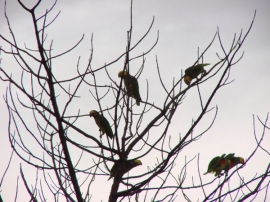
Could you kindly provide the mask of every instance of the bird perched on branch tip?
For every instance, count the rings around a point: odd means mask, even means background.
[[[227,174],[229,170],[238,164],[244,164],[245,162],[245,160],[241,157],[234,157],[234,153],[231,153],[226,156],[226,154],[222,154],[224,155],[214,157],[210,162],[208,166],[208,169],[206,173],[204,173],[204,175],[210,173],[212,173],[219,177],[220,176],[222,171],[224,171],[225,174]]]
[[[185,70],[184,81],[187,85],[191,85],[190,84],[192,80],[192,79],[196,78],[202,73],[203,75],[206,74],[206,70],[204,70],[204,66],[207,66],[211,64],[207,63],[206,64],[202,64],[194,65],[190,67]]]

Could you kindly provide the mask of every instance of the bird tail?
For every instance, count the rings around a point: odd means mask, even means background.
[[[140,103],[142,100],[140,96],[141,95],[139,95],[135,97],[136,101],[136,105],[139,106],[140,106]]]
[[[105,134],[111,139],[113,139],[113,134],[111,134],[108,132]]]

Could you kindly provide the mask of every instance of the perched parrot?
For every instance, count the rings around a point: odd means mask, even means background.
[[[139,87],[137,79],[129,74],[128,72],[124,71],[120,71],[117,76],[123,78],[125,87],[129,96],[131,96],[136,99],[136,103],[139,107],[141,99],[139,91]]]
[[[206,70],[204,70],[204,66],[211,65],[208,63],[204,64],[200,64],[193,66],[190,67],[185,70],[184,81],[187,85],[191,85],[190,84],[192,80],[192,79],[197,78],[202,72],[202,74],[206,74]]]
[[[130,171],[131,169],[140,165],[142,165],[142,162],[140,160],[136,159],[137,160],[131,160],[124,162],[126,163],[122,165],[126,166],[124,167],[124,171],[123,175],[124,174]],[[116,176],[118,172],[119,161],[117,161],[113,166],[110,171],[110,176],[108,180],[112,179],[111,178]]]
[[[221,155],[223,156],[218,156],[213,158],[210,162],[208,166],[208,169],[206,173],[203,174],[205,175],[209,173],[215,173],[215,176],[221,175],[220,174],[223,169],[225,169],[226,165],[227,165],[225,160],[224,157],[226,154]]]
[[[105,132],[107,136],[111,139],[113,138],[113,132],[109,123],[107,119],[102,115],[100,115],[97,111],[93,110],[91,111],[90,112],[90,117],[92,117],[93,116],[97,125],[99,128],[99,130],[101,133],[100,137],[102,137],[102,134],[103,136]]]
[[[211,173],[215,173],[215,176],[220,176],[220,175],[223,169],[225,174],[226,173],[232,168],[236,165],[240,163],[244,164],[244,159],[240,157],[234,157],[234,153],[230,153],[226,157],[224,153],[221,157],[218,156],[212,159],[209,164],[207,172],[204,174]]]
[[[225,158],[228,162],[227,167],[226,165],[225,171],[226,173],[232,168],[238,164],[241,164],[239,163],[244,164],[245,162],[245,160],[241,157],[234,157],[234,153],[233,155],[227,158],[227,155]]]

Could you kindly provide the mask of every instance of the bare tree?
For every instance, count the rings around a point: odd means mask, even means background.
[[[270,163],[264,173],[247,180],[242,178],[239,171],[244,165],[239,167],[230,174],[206,183],[202,183],[199,156],[187,160],[176,177],[174,170],[181,152],[192,143],[199,140],[212,126],[218,112],[217,107],[211,107],[211,103],[216,94],[222,87],[231,83],[229,80],[231,68],[241,60],[243,55],[237,56],[252,27],[255,16],[247,32],[234,37],[230,48],[227,52],[223,46],[219,30],[214,34],[213,39],[201,54],[198,50],[198,57],[193,66],[203,62],[204,56],[214,41],[218,41],[223,52],[217,55],[217,62],[211,66],[207,72],[194,79],[190,85],[183,84],[184,73],[178,78],[172,81],[172,85],[168,88],[164,83],[158,61],[156,56],[156,69],[161,84],[167,96],[161,98],[164,104],[159,105],[149,100],[149,96],[142,98],[139,109],[135,104],[135,100],[130,94],[124,84],[124,78],[116,80],[109,70],[113,64],[118,63],[124,58],[124,63],[118,71],[122,70],[134,75],[138,80],[145,67],[146,55],[157,45],[159,34],[152,46],[139,55],[131,56],[133,51],[141,44],[152,28],[154,17],[146,33],[136,43],[131,43],[133,30],[132,19],[132,0],[130,11],[130,27],[127,33],[127,40],[126,51],[120,54],[118,58],[99,67],[92,67],[93,49],[93,37],[91,41],[91,51],[88,64],[82,68],[79,57],[77,63],[77,75],[64,79],[60,79],[56,69],[53,65],[53,60],[57,59],[75,49],[79,44],[83,42],[84,36],[74,45],[63,53],[53,54],[53,41],[46,42],[46,30],[56,20],[58,13],[51,22],[47,20],[56,3],[41,16],[37,16],[36,11],[40,4],[39,0],[34,7],[28,8],[20,0],[19,3],[32,17],[35,39],[35,47],[21,47],[18,42],[14,33],[5,9],[5,15],[12,39],[0,35],[2,41],[10,45],[11,50],[1,49],[6,54],[13,55],[18,65],[16,72],[11,75],[7,67],[0,67],[2,81],[10,83],[4,97],[9,113],[9,119],[8,134],[11,148],[16,155],[27,164],[37,169],[37,179],[35,184],[30,184],[24,175],[25,169],[20,168],[20,176],[29,195],[29,201],[46,201],[48,192],[53,196],[55,201],[61,201],[64,197],[65,201],[90,201],[94,193],[90,192],[93,182],[110,175],[112,165],[117,165],[108,201],[113,202],[126,200],[148,201],[174,201],[180,191],[187,201],[192,201],[186,190],[200,190],[205,195],[203,201],[223,201],[226,197],[230,197],[231,201],[243,201],[251,197],[255,197],[261,190],[268,190],[269,182],[265,184],[270,174]],[[179,134],[177,141],[167,134],[177,109],[184,101],[186,94],[193,88],[197,88],[200,101],[201,108],[191,126],[183,135]],[[105,135],[99,139],[95,136],[99,127],[93,127],[90,134],[81,127],[84,118],[89,116],[88,112],[80,112],[80,101],[86,99],[91,93],[92,98],[91,103],[96,102],[99,107],[96,111],[108,119],[114,134],[114,138],[110,139]],[[127,163],[136,159],[140,159],[151,154],[156,157],[156,163],[145,172],[134,176],[126,175]],[[201,183],[189,186],[185,185],[188,164],[195,162],[197,158],[198,176]],[[270,130],[267,124],[268,116],[264,122],[259,119],[263,130],[263,135],[259,138],[254,134],[257,146],[246,161],[247,164],[259,148],[270,154],[268,150],[261,146],[266,130]],[[200,90],[200,85],[217,76],[218,80],[207,99]],[[206,114],[212,114],[212,123],[203,131],[195,134],[194,130]],[[213,191],[208,192],[204,189],[217,181],[221,180]],[[239,178],[239,185],[231,187],[229,180],[233,178]],[[135,60],[141,60],[141,66],[137,69],[131,64]],[[88,95],[79,93],[81,89],[89,89]],[[248,187],[252,183],[256,183],[256,189]],[[100,78],[106,76],[107,80],[100,82]],[[5,172],[1,180],[0,187],[4,179]],[[31,138],[31,144],[25,140]],[[148,86],[139,86],[145,88],[149,91]],[[228,183],[228,188],[223,187]],[[25,112],[28,111],[27,118]]]

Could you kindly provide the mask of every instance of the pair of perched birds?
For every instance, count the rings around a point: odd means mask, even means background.
[[[243,158],[239,157],[234,157],[234,153],[231,153],[226,156],[226,154],[224,154],[221,156],[217,156],[213,158],[210,162],[208,166],[208,170],[207,171],[204,175],[210,173],[212,173],[219,177],[220,176],[222,171],[227,174],[229,170],[238,164],[244,164],[245,162]],[[185,70],[184,82],[188,85],[190,85],[192,79],[197,78],[199,74],[206,74],[206,71],[204,70],[204,66],[211,65],[208,63],[204,64],[201,64],[190,67]]]
[[[131,96],[136,99],[136,103],[139,107],[141,99],[139,92],[139,87],[137,79],[129,74],[128,72],[124,71],[120,71],[117,76],[123,78],[125,87],[129,96]],[[97,111],[93,110],[91,111],[90,112],[90,117],[94,117],[96,123],[99,128],[99,130],[101,133],[100,137],[105,134],[111,139],[113,138],[113,132],[111,127],[108,121],[103,115],[104,114],[99,114]]]
[[[226,154],[224,154],[221,156],[214,157],[210,162],[208,166],[208,170],[207,171],[204,175],[210,173],[212,173],[219,177],[220,176],[222,171],[227,174],[229,170],[238,164],[244,164],[245,162],[243,158],[239,157],[234,157],[234,153],[231,153],[226,156]],[[204,66],[207,66],[211,64],[207,63],[205,64],[200,64],[190,67],[185,70],[184,82],[188,85],[190,85],[192,79],[197,78],[202,72],[202,74],[206,74],[206,71],[204,70]]]
[[[208,169],[206,173],[204,173],[204,175],[210,173],[212,173],[219,177],[220,176],[222,171],[224,171],[225,174],[227,174],[229,170],[238,164],[244,164],[245,162],[245,160],[241,157],[234,157],[234,153],[231,153],[226,156],[226,154],[222,154],[224,155],[214,157],[210,162],[208,166]]]
[[[132,76],[126,71],[121,71],[118,73],[118,77],[122,78],[124,80],[124,84],[127,91],[127,94],[132,97],[136,100],[136,103],[139,107],[141,99],[139,91],[139,86],[138,81],[136,77]],[[194,65],[190,67],[185,70],[184,81],[187,85],[190,85],[191,81],[199,76],[199,74],[206,74],[206,71],[204,70],[204,66],[207,66],[211,64],[207,63],[206,64],[202,64]]]
[[[118,77],[122,78],[124,80],[124,84],[127,91],[127,95],[132,97],[136,100],[136,104],[139,106],[140,105],[141,97],[140,97],[138,81],[136,77],[132,76],[126,71],[121,71],[118,73]],[[94,110],[93,110],[91,111],[90,112],[90,117],[94,117],[96,123],[99,128],[99,130],[101,133],[100,137],[105,134],[112,140],[114,135],[112,129],[107,119],[101,114]],[[119,166],[123,166],[123,174],[127,173],[129,171],[133,168],[139,165],[142,165],[142,162],[140,160],[136,159],[137,160],[129,160],[125,162],[123,162],[117,161],[113,166],[110,171],[110,179],[115,176],[118,172],[118,168]],[[211,65],[207,63],[208,64],[200,64],[190,67],[185,70],[184,82],[189,86],[192,80],[192,79],[197,78],[199,74],[207,72],[204,70],[204,66]]]
[[[222,154],[224,155],[214,157],[210,162],[208,166],[208,169],[206,173],[203,174],[205,175],[211,173],[215,174],[215,176],[221,176],[221,173],[223,170],[226,175],[230,169],[231,169],[238,164],[244,164],[245,162],[245,160],[241,157],[237,157],[233,156],[236,154],[232,153],[231,153],[226,156],[226,154]],[[113,166],[110,171],[110,176],[108,180],[109,180],[117,175],[119,168],[119,166],[124,166],[123,169],[123,174],[124,174],[130,171],[131,169],[140,165],[142,165],[142,163],[140,160],[136,159],[137,160],[130,160],[125,162],[121,164],[120,161],[117,161]]]

